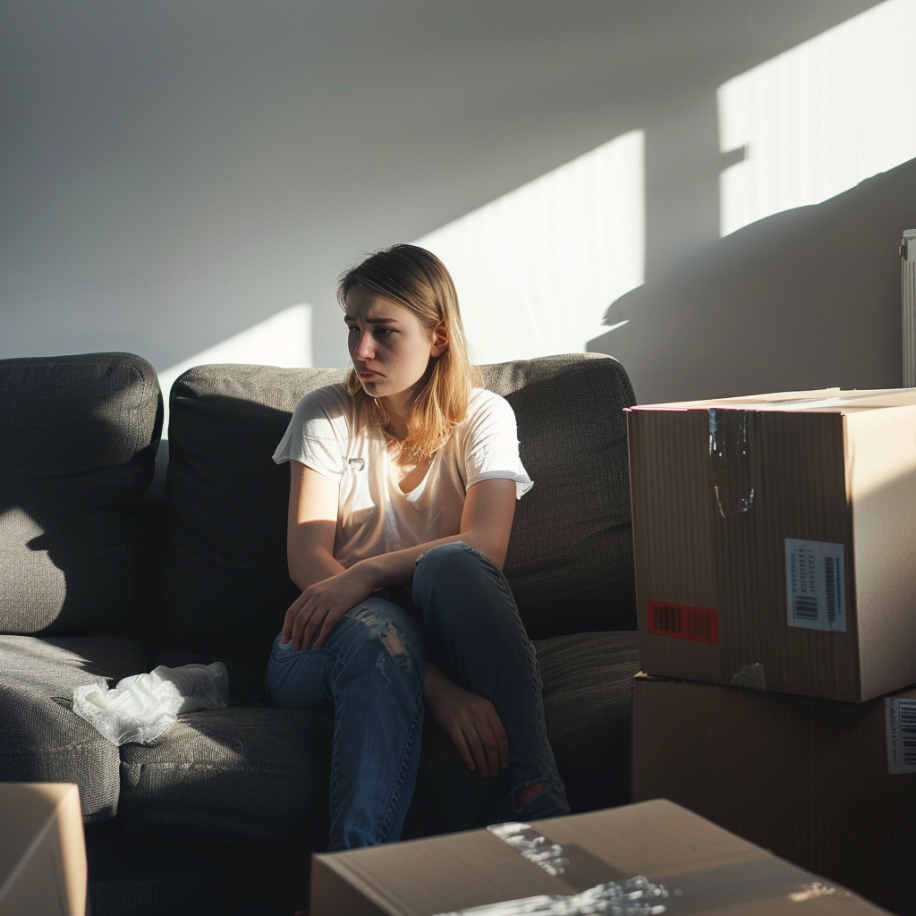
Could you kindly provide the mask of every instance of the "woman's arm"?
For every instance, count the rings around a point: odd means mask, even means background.
[[[347,610],[379,588],[411,582],[417,558],[434,546],[461,541],[478,550],[501,568],[504,562],[515,511],[515,481],[507,479],[483,480],[469,488],[467,493],[458,534],[363,560],[344,571],[332,556],[337,507],[337,485],[301,465],[299,493],[295,484],[291,488],[289,547],[290,574],[304,592],[287,611],[283,629],[284,641],[292,640],[294,649],[323,646],[334,626]]]
[[[313,469],[293,460],[291,464],[291,482],[288,512],[287,555],[290,578],[303,591],[286,613],[282,633],[282,643],[292,640],[294,649],[309,647],[315,631],[331,610],[346,604],[327,629],[324,639],[344,612],[374,591],[365,575],[346,570],[333,556],[339,495],[339,485]]]
[[[408,548],[360,561],[356,566],[364,565],[369,569],[376,588],[404,584],[411,581],[417,559],[428,550],[437,545],[461,541],[481,552],[501,569],[504,563],[515,512],[516,486],[514,480],[504,479],[481,480],[467,491],[458,534],[438,539]]]
[[[289,463],[291,472],[287,535],[287,556],[290,578],[303,591],[312,585],[343,571],[344,567],[332,556],[338,510],[339,486],[333,481],[298,461],[292,459]]]

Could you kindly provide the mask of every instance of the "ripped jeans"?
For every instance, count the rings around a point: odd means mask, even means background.
[[[418,769],[423,711],[422,692],[426,666],[423,633],[411,615],[393,602],[374,594],[344,614],[321,649],[293,651],[290,643],[281,646],[277,636],[267,672],[267,689],[274,705],[284,708],[305,708],[334,715],[334,729],[330,795],[331,850],[365,847],[399,839],[413,794]],[[511,792],[498,809],[488,812],[487,822],[537,819],[570,812],[546,733],[540,679],[534,649],[526,634],[504,575],[487,557],[462,542],[433,547],[418,560],[412,584],[412,599],[422,617],[429,643],[442,650],[461,685],[493,702],[507,732],[510,755],[508,774]],[[545,787],[521,812],[515,806],[515,791],[543,780]]]

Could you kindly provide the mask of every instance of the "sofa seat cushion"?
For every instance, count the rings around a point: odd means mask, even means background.
[[[330,772],[332,724],[330,717],[308,711],[250,707],[231,707],[186,714],[150,745],[127,744],[122,746],[120,821],[125,835],[136,838],[234,841],[297,838],[308,830],[314,818],[326,818]]]
[[[567,788],[572,812],[588,811],[626,804],[630,801],[630,751],[632,716],[632,679],[639,669],[637,630],[564,636],[535,642],[544,688],[545,713],[549,739]]]
[[[135,641],[126,637],[37,637],[0,635],[0,781],[73,782],[79,786],[82,811],[87,823],[116,816],[119,796],[119,749],[100,735],[93,727],[72,712],[72,689],[100,678],[116,681],[145,670],[145,656]]]
[[[639,669],[636,631],[623,631],[580,634],[537,640],[535,644],[544,688],[545,713],[548,735],[574,813],[628,803],[630,794],[630,761],[632,678]],[[423,748],[417,790],[406,830],[410,837],[482,827],[484,816],[499,794],[509,789],[504,773],[494,779],[483,779],[463,766],[448,736],[430,716],[424,722]]]

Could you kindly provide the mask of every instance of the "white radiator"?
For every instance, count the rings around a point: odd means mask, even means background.
[[[916,229],[904,231],[900,250],[902,269],[902,312],[903,334],[903,387],[916,387]]]

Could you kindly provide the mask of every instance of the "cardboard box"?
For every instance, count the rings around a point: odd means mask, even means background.
[[[752,685],[787,693],[860,702],[916,683],[916,398],[916,388],[861,392],[793,392],[745,398],[638,407],[628,412],[633,528],[642,669],[648,673],[710,682]]]
[[[890,698],[850,704],[640,675],[634,680],[633,763],[633,800],[662,796],[686,806],[714,822],[899,914],[916,914],[916,720],[916,690],[903,691]]]
[[[670,802],[657,800],[615,809],[519,825],[494,828],[312,857],[311,916],[428,916],[465,913],[473,907],[486,907],[474,916],[513,916],[520,913],[616,912],[596,905],[594,887],[608,881],[639,897],[645,908],[636,910],[637,900],[621,900],[621,913],[678,913],[756,916],[787,914],[794,916],[854,916],[883,912],[843,889],[827,883]],[[578,895],[594,907],[576,909],[569,898]],[[613,899],[614,886],[606,886],[603,899]],[[524,900],[498,908],[490,905]]]
[[[87,865],[78,788],[74,784],[0,783],[0,916],[84,916],[87,912]]]

